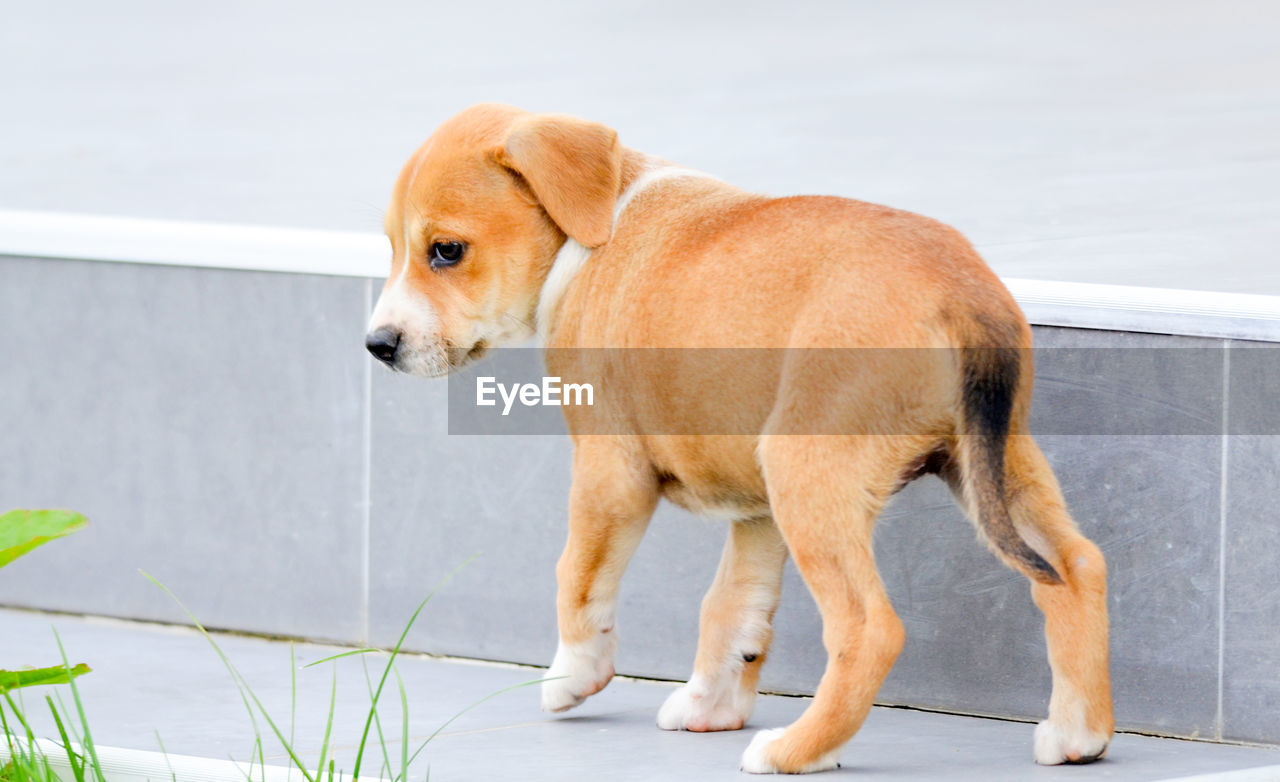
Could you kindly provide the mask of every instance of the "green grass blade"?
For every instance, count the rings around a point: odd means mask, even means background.
[[[242,698],[251,700],[289,756],[307,782],[317,782],[306,770],[306,766],[297,755],[295,750],[276,723],[271,717],[244,677],[238,671],[207,630],[177,596],[158,580],[144,571],[139,572],[168,595],[188,617],[196,628],[216,652],[240,689]],[[261,743],[259,739],[258,754],[262,757]],[[254,710],[249,709],[251,719]],[[254,720],[256,733],[256,720]]]
[[[246,782],[254,782],[253,773],[256,766],[258,753],[261,743],[261,736],[256,734],[248,756],[249,759],[246,764],[246,768],[241,771],[245,778]],[[228,754],[228,759],[234,761]]]
[[[30,729],[21,713],[20,707],[7,694],[4,701],[8,702],[18,722],[25,727],[29,742],[25,746],[18,741],[11,728],[2,703],[0,703],[0,726],[3,730],[10,753],[10,762],[0,769],[0,780],[7,782],[28,782],[28,780],[41,780],[41,782],[59,782],[49,769],[47,761],[34,743]]]
[[[262,782],[266,780],[264,744],[260,735],[255,740],[255,745],[258,767],[261,773]],[[252,765],[251,763],[250,774],[252,774]]]
[[[17,757],[19,753],[14,744],[14,737],[7,718],[5,714],[5,709],[0,704],[0,726],[3,730],[6,742],[11,758]]]
[[[68,672],[68,684],[70,688],[83,731],[81,739],[81,744],[92,763],[91,767],[98,782],[105,782],[100,761],[97,755],[83,703],[76,684],[75,677],[70,674],[71,667],[68,662],[67,656],[59,635],[54,628],[54,635],[64,665]]]
[[[83,747],[79,731],[75,722],[67,720],[67,728],[72,740]],[[57,702],[57,707],[62,715],[71,714],[72,710],[68,708],[62,697],[62,692],[55,692],[54,697]]]
[[[291,686],[290,691],[291,698],[290,705],[290,721],[289,742],[291,746],[295,743],[296,727],[296,715],[297,693],[296,672],[297,668],[296,661],[295,645],[291,640],[290,645],[290,682]],[[317,776],[320,770],[317,769]]]
[[[375,713],[374,724],[377,737],[377,742],[382,751],[383,765],[383,770],[382,776],[389,772],[390,764],[390,759],[387,751],[384,732],[382,728],[380,715]],[[362,660],[362,666],[368,692],[372,701],[374,698],[374,691],[368,667],[367,660]]]
[[[251,722],[255,735],[261,735],[254,710],[245,691],[246,687],[238,671],[218,645],[203,626],[178,598],[162,583],[145,571],[139,570],[140,574],[159,588],[173,600],[188,617],[196,628],[213,648],[231,677]]]
[[[459,565],[444,578],[423,600],[416,608],[399,637],[393,649],[374,696],[366,721],[357,754],[353,772],[353,782],[357,781],[359,777],[359,771],[370,728],[375,714],[378,702],[394,661],[400,650],[408,634],[422,611],[435,594],[444,586],[459,572],[479,555],[475,554]]]
[[[15,717],[23,727],[26,738],[26,749],[19,744],[13,757],[20,759],[16,767],[17,779],[26,782],[26,779],[39,780],[46,782],[57,782],[56,776],[52,773],[47,759],[37,745],[34,732],[24,715],[23,706],[20,699],[17,704],[8,693],[4,693],[3,697],[10,707]],[[0,716],[4,713],[0,708]]]
[[[259,768],[261,772],[263,782],[265,782],[266,778],[265,746],[260,736],[256,739],[256,749]],[[280,731],[276,730],[276,734],[283,745],[287,747],[291,747],[291,745],[285,743]],[[304,768],[299,767],[300,772],[305,775],[306,773]],[[302,761],[298,761],[299,765]]]
[[[7,693],[2,693],[4,699],[9,705],[10,709],[24,730],[29,746],[34,746],[35,737],[34,733],[29,724],[23,715],[23,712],[19,705],[14,702],[11,696]]]
[[[171,782],[177,782],[176,772],[174,770],[171,763],[165,746],[157,729],[154,734],[161,752],[165,759],[171,778]]]
[[[236,760],[228,752],[227,756],[227,760],[235,765],[240,771],[241,776],[243,776],[246,782],[253,782],[251,772],[253,765],[253,751],[251,747],[250,760],[247,765],[247,771],[245,768],[241,768],[241,762]]]
[[[72,743],[63,722],[51,697],[45,696],[62,741],[76,782],[84,782],[84,760],[83,756],[78,757],[72,749]]]
[[[351,656],[380,652],[384,650],[373,648],[361,648],[346,651],[325,657],[307,664],[302,667],[307,668],[314,667],[320,664]]]
[[[542,683],[547,679],[538,678],[506,687],[489,694],[471,704],[451,717],[442,724],[431,734],[422,743],[409,759],[408,763],[412,764],[429,743],[453,722],[471,710],[500,695],[518,689]]]
[[[328,753],[334,719],[336,702],[336,686],[337,668],[335,664],[332,674],[331,695],[319,760],[317,767],[317,777],[323,774],[325,766],[325,760]],[[333,763],[330,759],[329,772],[331,781],[333,777]]]
[[[8,694],[4,694],[4,698],[27,737],[26,747],[14,740],[13,732],[9,727],[9,719],[5,717],[4,706],[0,704],[0,724],[3,724],[6,739],[9,745],[10,761],[8,766],[14,782],[38,781],[43,782],[59,782],[49,764],[49,760],[36,744],[36,736],[22,711],[22,705],[15,703]]]
[[[402,711],[401,754],[401,773],[394,778],[403,782],[408,782],[408,772],[409,708],[407,695],[403,680],[397,669],[395,670]]]

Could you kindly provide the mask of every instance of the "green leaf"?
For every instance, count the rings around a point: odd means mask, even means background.
[[[336,654],[314,661],[303,666],[305,668],[314,667],[327,662],[354,655],[374,653],[380,653],[384,650],[375,648],[360,648],[346,651]]]
[[[53,539],[64,536],[86,525],[88,520],[82,515],[68,510],[14,510],[0,516],[0,568],[33,549]]]
[[[91,669],[85,664],[81,663],[69,668],[61,666],[15,671],[0,670],[0,694],[23,687],[63,684],[67,683],[73,678],[88,673]]]

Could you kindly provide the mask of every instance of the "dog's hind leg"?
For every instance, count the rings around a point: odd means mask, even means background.
[[[1044,614],[1053,685],[1048,718],[1036,728],[1034,758],[1040,764],[1083,763],[1103,756],[1114,729],[1108,667],[1108,624],[1106,598],[1106,562],[1097,546],[1079,533],[1068,513],[1054,474],[1035,442],[1027,435],[1010,436],[1006,450],[1006,483],[1009,512],[1021,536],[1042,551],[1063,579],[1061,585],[1032,581],[1032,597]]]
[[[924,448],[916,437],[873,435],[850,436],[772,435],[761,441],[760,454],[773,513],[799,571],[818,605],[823,619],[823,641],[829,660],[813,701],[797,721],[785,729],[760,731],[742,757],[742,769],[754,773],[803,773],[835,768],[840,749],[862,725],[880,686],[904,644],[904,628],[893,609],[878,574],[872,553],[872,531],[875,519],[896,486],[901,471]]]
[[[666,730],[712,731],[741,729],[755,704],[756,686],[772,637],[772,621],[778,602],[787,547],[770,517],[733,522],[715,579],[702,603],[699,642],[693,673],[688,683],[670,695],[659,712],[656,724]]]
[[[569,536],[557,566],[559,646],[542,688],[542,709],[555,712],[567,710],[605,687],[614,675],[613,659],[617,644],[615,613],[618,589],[624,570],[641,539],[658,500],[657,481],[646,464],[632,453],[626,441],[604,436],[579,437],[575,446],[572,484],[569,501]]]

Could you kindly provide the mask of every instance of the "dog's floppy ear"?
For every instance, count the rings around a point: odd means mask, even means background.
[[[603,125],[564,115],[535,114],[522,117],[513,123],[503,146],[496,154],[498,162],[522,176],[551,219],[570,237],[590,249],[606,243],[611,235],[614,208],[620,186],[621,170],[621,148],[614,130]]]

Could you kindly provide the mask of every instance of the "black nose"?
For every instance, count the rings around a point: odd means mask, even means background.
[[[373,356],[389,366],[394,365],[396,353],[400,340],[400,332],[384,327],[370,332],[366,338],[366,347]]]

